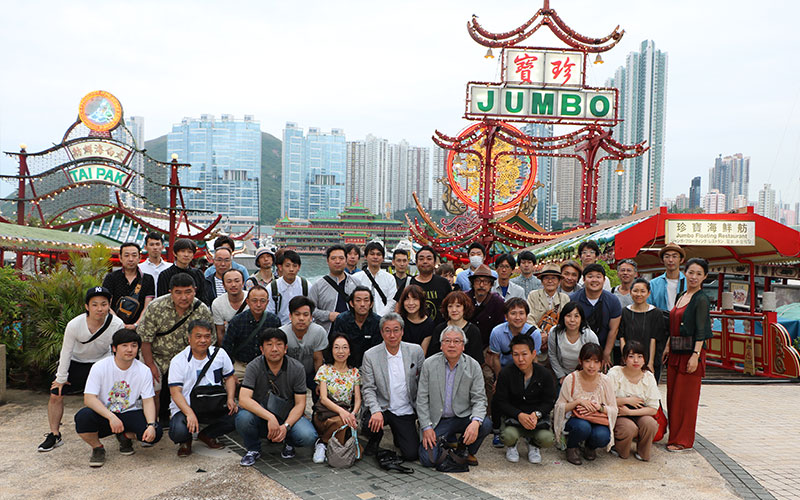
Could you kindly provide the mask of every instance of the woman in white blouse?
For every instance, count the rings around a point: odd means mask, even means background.
[[[647,358],[645,348],[640,342],[632,341],[624,345],[623,356],[624,366],[613,366],[607,374],[614,387],[619,413],[614,429],[615,445],[613,452],[623,459],[629,457],[633,439],[638,437],[636,458],[643,461],[649,461],[653,439],[658,429],[658,424],[654,417],[659,407],[660,393],[654,376],[647,366]]]

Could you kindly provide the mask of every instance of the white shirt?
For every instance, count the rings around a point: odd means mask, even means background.
[[[114,332],[124,327],[123,321],[114,315],[108,327],[98,338],[86,344],[81,343],[87,341],[94,335],[89,331],[86,314],[81,314],[68,322],[65,329],[56,376],[56,382],[61,383],[67,382],[68,378],[70,361],[85,363],[94,363],[111,354],[110,346]]]
[[[226,293],[224,286],[223,280],[217,276],[215,274],[214,277],[215,288],[217,296],[219,296],[225,293]]]
[[[187,402],[191,405],[190,394],[200,372],[208,361],[208,356],[218,348],[211,346],[206,356],[201,360],[195,358],[191,352],[191,347],[187,347],[171,359],[168,375],[169,379],[169,386],[182,386],[182,393]],[[228,355],[224,349],[220,349],[199,385],[223,385],[226,378],[234,373],[233,365]],[[171,416],[181,411],[175,402],[171,398],[169,407]]]
[[[670,310],[674,308],[679,286],[680,280],[678,279],[667,279],[667,301],[669,309]]]
[[[155,283],[158,284],[158,277],[162,271],[163,271],[172,265],[163,259],[162,258],[158,265],[153,264],[149,259],[149,258],[142,262],[138,265],[140,270],[144,273],[150,274],[153,278]]]
[[[142,408],[141,400],[154,397],[153,379],[150,369],[143,363],[138,360],[134,359],[132,365],[126,370],[120,369],[115,362],[114,357],[109,356],[95,363],[91,369],[85,387],[85,394],[94,394],[112,413],[122,413],[128,411],[137,410]]]
[[[233,307],[230,302],[227,293],[224,293],[216,298],[212,303],[211,309],[214,322],[215,325],[226,325],[227,330],[227,324],[236,314],[238,310]],[[248,306],[243,301],[244,307],[243,311],[247,310]]]
[[[352,276],[363,286],[369,288],[372,292],[374,300],[373,310],[377,315],[381,316],[394,311],[395,303],[394,297],[397,291],[397,282],[393,275],[382,269],[374,276],[376,282],[386,297],[386,302],[381,298],[371,281],[367,275],[368,269],[355,274]]]
[[[399,416],[412,414],[414,410],[409,400],[402,355],[402,349],[398,349],[397,355],[393,355],[386,350],[389,381],[389,406],[388,410],[395,415]]]
[[[579,353],[584,344],[580,335],[574,344],[567,339],[566,332],[559,332],[558,347],[560,351],[560,357],[562,365],[569,373],[575,370],[579,362]]]
[[[282,325],[286,324],[290,322],[289,303],[293,297],[302,296],[302,280],[298,275],[291,285],[285,281],[283,277],[279,278],[276,282],[277,289],[280,296],[280,309],[276,313],[276,305],[275,300],[272,295],[272,285],[270,284],[266,287],[269,295],[268,299],[268,303],[266,311],[278,315]]]

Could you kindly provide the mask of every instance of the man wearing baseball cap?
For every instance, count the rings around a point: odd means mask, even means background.
[[[107,357],[95,363],[89,373],[84,392],[84,402],[86,406],[76,413],[75,420],[76,431],[83,440],[93,448],[89,463],[90,467],[100,467],[105,463],[106,453],[100,439],[115,433],[119,444],[120,455],[134,455],[132,438],[151,445],[161,440],[163,431],[156,421],[155,397],[150,369],[136,358],[143,341],[134,330],[122,328],[113,333],[112,342],[113,357]]]
[[[60,429],[64,408],[63,395],[68,394],[79,394],[83,393],[89,371],[94,363],[109,355],[113,332],[124,327],[123,321],[116,316],[110,313],[111,292],[106,288],[99,286],[88,288],[85,297],[85,312],[69,321],[65,328],[56,377],[51,386],[51,392],[48,404],[48,419],[50,430],[45,439],[38,447],[38,451],[47,452],[63,444]]]

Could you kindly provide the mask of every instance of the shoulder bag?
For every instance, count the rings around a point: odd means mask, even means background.
[[[118,303],[116,312],[118,316],[125,322],[134,320],[136,313],[138,312],[141,305],[139,301],[139,294],[141,290],[143,277],[140,277],[140,282],[136,285],[132,294],[130,295],[121,297]]]
[[[112,320],[112,315],[108,314],[106,319],[103,325],[86,341],[82,341],[81,344],[88,344],[95,340],[107,330]]]
[[[209,420],[218,418],[228,412],[227,403],[227,391],[223,384],[202,385],[198,385],[205,375],[212,364],[220,348],[215,348],[213,352],[197,377],[196,381],[190,393],[190,406],[199,420]]]
[[[326,456],[328,464],[334,468],[347,468],[352,466],[356,460],[361,459],[361,451],[358,440],[356,429],[350,427],[346,425],[342,425],[330,438],[326,448]],[[336,434],[341,434],[343,439],[341,441]],[[350,433],[349,439],[347,436],[348,430]]]

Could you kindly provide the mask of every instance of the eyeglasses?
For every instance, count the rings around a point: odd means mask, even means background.
[[[396,328],[392,329],[385,329],[384,328],[383,333],[394,334],[399,334],[403,332],[402,328]]]
[[[232,259],[228,258],[227,259],[223,258],[214,258],[214,262],[228,263],[232,261]]]
[[[446,344],[458,345],[464,343],[462,339],[445,339],[441,341],[441,344],[445,345]]]

